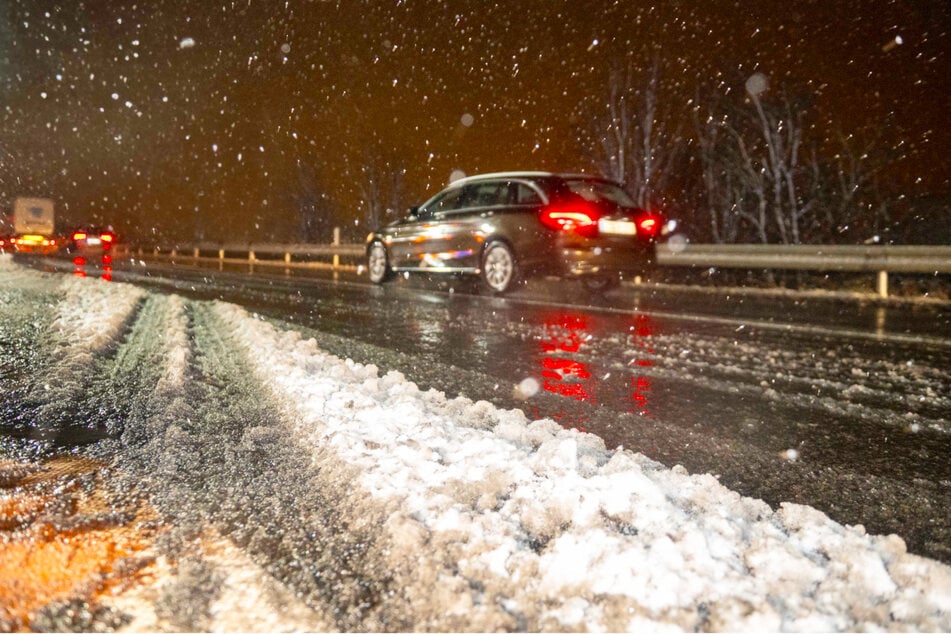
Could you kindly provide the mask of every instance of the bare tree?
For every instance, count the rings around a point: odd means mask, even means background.
[[[368,229],[375,229],[396,216],[402,209],[405,192],[405,182],[406,170],[398,161],[396,152],[386,152],[379,142],[375,141],[364,147],[363,159],[359,167],[359,188],[363,205],[363,219]]]
[[[659,204],[664,197],[671,166],[676,159],[680,144],[673,141],[677,134],[671,134],[659,105],[661,63],[656,57],[653,64],[645,73],[638,75],[630,64],[624,69],[615,68],[610,73],[607,88],[607,98],[602,110],[590,117],[590,127],[581,130],[582,139],[596,167],[602,175],[625,184],[639,206],[647,208]]]
[[[765,221],[761,208],[759,217],[750,215],[746,209],[748,187],[746,174],[735,169],[735,165],[743,163],[739,157],[732,157],[741,150],[730,143],[729,125],[726,114],[720,114],[717,108],[711,105],[705,113],[698,107],[694,109],[694,117],[705,201],[709,214],[710,236],[714,243],[734,243],[740,240],[745,220],[758,228],[762,234],[765,230]]]
[[[814,182],[817,188],[816,197],[820,200],[821,218],[823,226],[834,230],[833,239],[840,236],[851,237],[864,241],[880,233],[889,220],[889,205],[879,191],[877,177],[883,165],[882,155],[875,152],[877,140],[861,143],[854,137],[838,134],[839,148],[830,161],[823,161],[813,156]]]
[[[333,231],[334,220],[328,212],[326,195],[320,187],[314,163],[298,157],[296,164],[297,186],[292,195],[297,216],[297,236],[301,241],[311,243],[328,241]]]
[[[746,98],[742,100],[716,91],[704,100],[698,97],[694,117],[712,238],[718,242],[752,240],[767,243],[799,244],[805,241],[826,242],[835,240],[836,227],[846,226],[852,218],[859,217],[862,206],[867,204],[872,174],[866,151],[857,155],[846,145],[833,163],[821,162],[815,149],[807,153],[807,109],[785,91],[775,96],[766,94],[768,85],[764,76],[753,75],[746,83]]]
[[[747,92],[754,106],[756,115],[755,121],[762,137],[762,144],[758,149],[758,155],[746,154],[746,170],[758,170],[760,177],[761,195],[768,196],[775,226],[781,244],[799,244],[801,240],[801,226],[803,219],[815,205],[815,198],[804,199],[799,190],[803,177],[807,174],[800,162],[800,153],[803,137],[802,112],[795,108],[788,95],[773,103],[767,111],[761,98],[762,91],[755,89],[752,81],[747,81]]]

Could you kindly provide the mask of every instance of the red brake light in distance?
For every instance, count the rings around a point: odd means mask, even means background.
[[[82,240],[87,238],[87,234],[84,232],[75,232],[72,236],[73,241],[77,241]]]
[[[649,217],[641,219],[638,223],[638,228],[646,234],[649,235],[653,235],[657,231],[659,227],[657,219]]]
[[[100,239],[104,242],[110,243],[114,240],[114,236],[108,233],[104,233],[100,235]]]

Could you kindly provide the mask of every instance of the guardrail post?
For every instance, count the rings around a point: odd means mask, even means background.
[[[291,262],[291,253],[289,252],[285,252],[284,255],[284,260],[285,264],[290,264]]]
[[[885,270],[879,270],[877,276],[877,292],[880,298],[888,298],[888,272]]]
[[[170,257],[173,258],[177,257],[177,248],[172,248],[171,252],[170,253]]]
[[[255,253],[253,250],[249,250],[248,260],[252,263],[255,261]]]
[[[224,256],[225,252],[224,249],[219,249],[218,254],[218,259],[222,261],[224,260]]]
[[[200,258],[199,257],[199,247],[198,249],[197,247],[193,249],[193,257],[196,259]]]
[[[334,227],[333,234],[333,246],[340,246],[340,227]],[[333,263],[332,268],[335,270],[339,268],[339,255],[335,253],[333,256]]]

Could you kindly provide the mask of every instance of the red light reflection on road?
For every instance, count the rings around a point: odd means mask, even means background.
[[[629,330],[631,334],[630,341],[636,356],[629,362],[634,372],[630,379],[633,407],[630,411],[644,416],[651,417],[651,413],[648,407],[649,396],[651,389],[651,381],[649,376],[638,374],[638,368],[652,367],[654,363],[651,357],[654,353],[650,338],[653,333],[654,327],[650,318],[646,315],[638,315]]]
[[[558,313],[545,318],[546,337],[540,342],[543,355],[541,362],[542,368],[543,388],[550,392],[582,401],[593,402],[590,383],[591,374],[587,364],[578,360],[561,356],[565,353],[578,353],[587,339],[588,320],[585,316],[566,313]]]
[[[576,356],[590,338],[588,331],[588,319],[585,315],[563,312],[545,314],[543,318],[545,334],[540,342],[541,355],[536,359],[541,369],[541,387],[546,391],[581,402],[595,403],[594,390],[596,386],[587,363],[580,360]],[[548,417],[581,431],[586,431],[585,425],[588,417],[577,418],[567,412],[540,411],[536,406],[533,413],[535,418]]]
[[[572,376],[581,379],[587,379],[591,376],[585,364],[576,361],[546,357],[542,363],[544,369],[541,375],[545,378],[544,389],[562,395],[585,401],[589,400],[589,396],[583,385],[579,383],[564,383],[565,378]]]
[[[73,260],[74,268],[73,275],[81,278],[89,277],[90,273],[96,274],[97,270],[87,270],[88,259],[80,255],[76,255]],[[99,276],[103,281],[112,281],[113,275],[112,259],[111,255],[104,253],[101,257],[101,265],[98,270]]]
[[[623,330],[606,333],[629,353],[628,372],[617,372],[609,367],[597,368],[597,351],[591,343],[597,333],[593,332],[590,318],[583,314],[562,311],[548,314],[543,317],[544,333],[539,345],[541,353],[537,362],[540,368],[542,390],[592,405],[599,405],[602,399],[622,399],[615,404],[620,410],[651,418],[650,403],[652,384],[648,368],[654,366],[652,336],[654,332],[654,324],[649,316],[637,314],[629,324],[627,336],[623,343],[614,337],[625,337]],[[536,416],[548,416],[556,420],[562,420],[566,413],[536,412]],[[584,432],[585,418],[571,420],[572,426]]]

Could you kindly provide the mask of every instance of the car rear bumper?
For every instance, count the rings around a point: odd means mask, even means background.
[[[654,250],[653,245],[647,245],[643,248],[617,247],[606,246],[574,247],[562,248],[560,252],[561,274],[566,277],[574,277],[616,275],[635,275],[644,273],[654,265]]]

